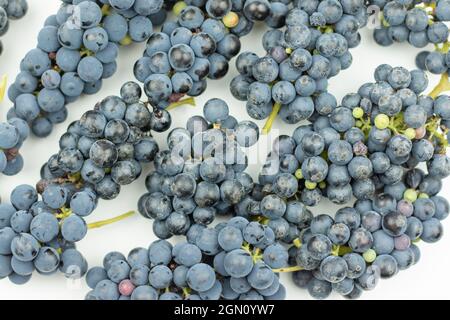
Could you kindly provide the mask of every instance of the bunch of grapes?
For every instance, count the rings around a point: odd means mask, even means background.
[[[27,282],[35,269],[42,274],[52,274],[59,269],[70,277],[83,276],[87,270],[87,263],[81,254],[75,248],[75,243],[83,239],[89,229],[99,227],[129,216],[134,212],[128,213],[116,218],[87,225],[84,218],[94,211],[99,199],[112,200],[120,193],[121,186],[130,184],[140,176],[142,169],[141,164],[153,161],[159,147],[149,133],[153,116],[143,103],[139,103],[141,90],[138,84],[129,81],[121,88],[121,97],[111,96],[101,101],[94,110],[88,111],[77,121],[71,124],[60,140],[60,151],[51,157],[41,170],[41,179],[35,188],[27,185],[19,185],[11,193],[11,204],[0,204],[0,278],[9,277],[12,282],[19,284]]]
[[[12,118],[6,122],[0,122],[0,173],[7,175],[16,175],[23,167],[23,163],[24,161],[22,157],[19,153],[19,149],[22,144],[29,134],[29,127],[27,122],[18,118]]]
[[[147,40],[153,32],[153,20],[157,25],[165,20],[166,12],[162,0],[140,1],[106,0],[108,1],[65,1],[56,15],[50,15],[38,35],[37,48],[30,50],[21,61],[20,72],[8,90],[8,97],[14,105],[7,114],[8,123],[1,123],[2,144],[0,148],[4,150],[4,155],[0,153],[0,172],[9,175],[16,175],[23,168],[23,160],[19,153],[19,150],[30,131],[38,137],[47,137],[51,132],[54,124],[63,123],[67,117],[67,104],[74,101],[82,94],[96,94],[101,88],[102,80],[111,77],[117,69],[116,60],[119,46]],[[9,1],[17,4],[21,1]]]
[[[383,1],[372,0],[370,4],[377,5],[381,10],[381,27],[374,30],[374,38],[377,43],[383,46],[388,46],[396,42],[406,42],[417,48],[422,48],[431,43],[435,45],[443,44],[447,42],[448,35],[448,28],[445,23],[450,20],[449,10],[450,6],[450,2],[446,0],[428,1],[397,0]]]
[[[92,290],[87,294],[86,299],[101,300],[217,300],[245,300],[284,299],[286,294],[284,286],[280,284],[278,273],[283,271],[282,267],[288,265],[288,251],[275,241],[271,229],[257,222],[251,222],[241,217],[236,217],[211,229],[206,227],[197,233],[196,238],[189,237],[187,242],[177,243],[174,247],[167,240],[159,240],[152,243],[148,249],[138,248],[131,250],[127,258],[119,252],[112,252],[106,255],[103,261],[103,267],[93,267],[86,275],[87,284]]]
[[[420,250],[412,243],[421,240],[432,244],[442,238],[443,230],[441,221],[449,215],[450,205],[446,199],[438,195],[442,187],[442,179],[450,175],[450,159],[445,155],[448,144],[447,130],[449,96],[441,95],[434,100],[430,97],[420,95],[428,83],[425,73],[420,70],[408,71],[404,68],[381,65],[375,71],[376,82],[363,85],[356,94],[348,94],[330,116],[317,119],[313,125],[304,125],[297,128],[292,137],[282,136],[277,139],[267,162],[252,193],[236,206],[236,215],[261,220],[274,231],[277,240],[292,246],[289,251],[293,280],[300,288],[306,288],[314,298],[324,299],[333,291],[350,298],[358,298],[362,291],[374,289],[379,278],[388,278],[416,263],[420,257]],[[354,207],[340,208],[333,218],[325,213],[314,217],[307,207],[317,205],[323,194],[337,204],[348,203],[354,195],[357,199]],[[417,167],[420,162],[427,165],[427,173]]]
[[[144,56],[135,63],[134,70],[135,77],[144,84],[145,92],[151,104],[156,107],[165,108],[172,102],[177,102],[184,96],[198,96],[206,90],[207,84],[206,79],[219,79],[225,76],[229,68],[229,60],[238,54],[241,48],[241,43],[239,38],[249,33],[254,23],[242,14],[243,6],[237,6],[229,0],[206,0],[204,1],[187,1],[177,3],[174,7],[174,12],[177,16],[176,21],[169,21],[164,24],[161,31],[153,33],[148,40]]]
[[[23,165],[23,159],[18,153],[18,148],[27,137],[29,131],[27,123],[26,123],[20,119],[13,119],[5,123],[0,123],[0,173],[3,173],[7,175],[12,175],[20,171]],[[10,19],[20,19],[26,14],[28,7],[26,0],[0,0],[0,37],[4,35],[9,29]],[[3,91],[5,86],[6,78],[3,78],[0,87],[0,91]],[[0,56],[3,50],[3,45],[0,40]],[[0,92],[0,100],[2,100],[4,92]]]
[[[411,168],[426,162],[433,167],[442,166],[442,177],[446,177],[447,161],[445,150],[448,144],[446,134],[448,96],[441,95],[435,100],[421,94],[428,84],[426,74],[420,70],[409,71],[401,67],[392,67],[388,65],[381,65],[376,69],[375,76],[377,82],[362,85],[357,93],[347,94],[343,99],[339,107],[334,107],[328,116],[318,116],[312,124],[299,126],[291,136],[279,136],[258,178],[264,190],[271,191],[279,197],[284,198],[298,197],[306,206],[316,206],[324,195],[335,204],[346,204],[354,196],[358,199],[370,199],[376,191],[395,187],[401,181],[405,168]],[[331,95],[327,94],[330,98],[335,100]]]
[[[9,29],[10,24],[10,20],[21,19],[27,13],[28,7],[26,0],[0,0],[0,37],[4,35]],[[3,45],[0,40],[0,56],[3,51]]]
[[[449,31],[445,22],[450,21],[450,1],[446,0],[424,1],[414,1],[410,0],[406,1],[393,0],[389,1],[379,1],[375,0],[369,2],[380,7],[381,11],[381,26],[374,31],[374,38],[377,43],[383,46],[388,46],[396,42],[407,42],[417,48],[423,48],[429,44],[435,45],[436,50],[432,52],[428,51],[423,51],[418,54],[416,58],[416,63],[419,68],[435,74],[441,74],[447,72],[446,59],[445,57],[448,50],[448,41]]]
[[[406,270],[420,260],[420,251],[416,243],[421,240],[427,243],[434,243],[442,237],[443,229],[441,221],[449,215],[449,203],[445,198],[434,195],[420,197],[413,202],[403,199],[397,201],[396,196],[389,193],[379,193],[370,200],[358,200],[353,207],[342,208],[337,211],[334,218],[323,214],[310,219],[308,226],[301,231],[300,237],[295,240],[293,245],[289,251],[292,270],[298,269],[293,273],[293,281],[297,286],[308,290],[312,297],[323,300],[333,291],[348,298],[358,298],[364,290],[373,290],[381,277],[383,279],[391,278],[401,270]],[[412,175],[421,175],[422,179],[427,179],[423,173],[409,171],[404,177],[407,184]]]
[[[99,1],[64,2],[57,14],[49,17],[39,34],[37,48],[30,51],[22,61],[21,70],[14,83],[9,87],[8,94],[14,105],[8,112],[8,123],[2,124],[5,138],[3,149],[5,154],[0,156],[0,172],[9,175],[16,175],[23,167],[23,160],[19,150],[30,131],[38,137],[47,137],[51,132],[54,124],[63,122],[67,117],[66,104],[74,101],[82,94],[96,94],[101,88],[102,80],[113,75],[117,67],[116,60],[119,46],[148,40],[144,56],[136,62],[134,70],[137,79],[143,83],[148,102],[155,110],[154,114],[167,120],[169,126],[169,115],[162,108],[187,103],[194,104],[192,99],[178,101],[186,94],[198,97],[206,88],[206,76],[216,79],[224,76],[228,70],[228,61],[240,51],[240,38],[251,31],[254,23],[241,12],[246,12],[251,19],[262,19],[262,15],[257,13],[266,5],[247,8],[248,4],[241,1],[208,1],[180,2],[156,0],[142,1],[107,0]],[[180,14],[176,21],[166,22],[162,28],[162,32],[153,32],[153,26],[165,23],[168,9]],[[256,4],[260,2],[248,1]]]
[[[293,199],[295,210],[305,216],[301,203],[308,206],[316,206],[324,196],[333,202],[341,205],[349,202],[354,195],[359,200],[370,199],[376,191],[383,190],[392,192],[396,189],[401,198],[406,190],[400,183],[404,174],[404,169],[413,168],[425,161],[433,171],[435,176],[444,177],[448,175],[448,160],[444,152],[448,144],[446,135],[446,122],[449,115],[445,114],[448,96],[440,96],[435,102],[431,97],[419,96],[428,84],[427,78],[423,71],[417,70],[410,72],[400,67],[393,68],[388,65],[381,65],[375,72],[376,83],[366,84],[359,89],[359,93],[349,94],[344,97],[340,107],[335,108],[328,116],[318,117],[313,124],[299,126],[291,136],[281,136],[276,139],[273,147],[259,176],[259,189],[267,193],[273,193],[264,202],[247,197],[241,204],[241,215],[262,215],[270,219],[280,218],[286,220],[281,223],[286,226],[288,222],[299,221],[301,228],[303,221],[302,217],[289,218],[289,206],[282,205],[282,199]],[[252,209],[259,206],[259,210]],[[305,217],[311,216],[307,212]],[[272,210],[267,211],[266,206]]]
[[[222,288],[213,268],[207,264],[201,251],[197,246],[184,242],[179,243],[174,246],[165,240],[159,240],[151,243],[148,249],[142,248],[136,248],[131,250],[127,257],[118,252],[111,252],[106,255],[103,261],[103,267],[95,267],[89,270],[86,276],[86,282],[92,290],[86,296],[86,300],[217,300],[220,296]]]
[[[166,239],[176,235],[184,235],[189,234],[190,230],[211,224],[217,215],[226,215],[231,211],[233,206],[252,190],[253,184],[252,178],[244,171],[247,166],[247,157],[242,148],[247,148],[253,145],[258,141],[259,133],[258,127],[252,121],[242,121],[238,123],[235,118],[229,115],[228,105],[221,99],[211,99],[204,106],[204,118],[200,116],[194,116],[187,121],[186,129],[182,128],[175,128],[168,135],[167,142],[169,149],[159,152],[154,159],[155,171],[148,175],[146,181],[147,193],[143,195],[139,201],[139,211],[146,218],[154,219],[153,230],[156,236],[162,239]]]
[[[250,221],[243,217],[237,216],[217,225],[213,228],[206,227],[188,235],[188,242],[196,244],[204,254],[213,258],[212,263],[216,272],[221,276],[223,290],[222,298],[229,300],[258,300],[271,299],[280,300],[284,299],[286,294],[284,286],[280,283],[279,274],[286,271],[284,268],[288,266],[288,252],[286,248],[276,241],[276,236],[272,228],[257,221]]]
[[[248,113],[252,118],[260,120],[268,118],[263,132],[269,131],[275,118],[279,114],[283,121],[291,125],[318,115],[327,115],[332,111],[333,101],[327,93],[328,79],[337,75],[340,71],[349,67],[352,61],[352,56],[348,49],[358,46],[360,39],[359,29],[365,25],[367,18],[366,7],[363,1],[350,1],[327,0],[323,1],[310,1],[298,2],[297,7],[284,11],[281,19],[283,29],[275,29],[267,31],[263,38],[263,45],[268,54],[262,58],[251,52],[244,52],[237,58],[236,65],[240,75],[234,78],[230,85],[232,94],[238,99],[247,102],[246,108]]]

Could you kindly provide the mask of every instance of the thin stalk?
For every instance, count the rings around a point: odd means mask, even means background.
[[[446,91],[450,91],[450,82],[448,78],[448,73],[443,73],[441,76],[441,78],[437,86],[430,92],[429,96],[434,99],[436,99],[437,96]]]
[[[277,116],[281,108],[281,104],[279,103],[275,103],[271,112],[262,130],[262,134],[265,135],[266,135],[270,132],[273,125],[273,123]]]
[[[137,212],[133,211],[130,211],[126,213],[116,217],[110,219],[98,221],[93,223],[88,224],[88,229],[93,229],[98,228],[117,222],[127,218],[135,214]]]
[[[183,105],[189,105],[196,106],[195,99],[192,97],[188,97],[190,98],[183,99],[179,101],[171,103],[166,109],[168,111],[176,108]]]
[[[273,272],[276,273],[284,273],[300,271],[305,270],[302,267],[298,266],[292,266],[294,267],[289,267],[276,269],[272,269]]]
[[[3,75],[1,80],[0,83],[0,102],[3,101],[5,95],[7,84],[7,75]]]

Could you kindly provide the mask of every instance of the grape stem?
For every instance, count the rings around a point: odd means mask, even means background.
[[[188,97],[190,98],[183,99],[179,101],[171,103],[166,109],[168,111],[176,108],[183,105],[189,105],[196,106],[195,99],[192,97]]]
[[[333,245],[333,248],[331,254],[334,256],[339,256],[340,246],[338,245]]]
[[[136,213],[134,210],[110,219],[98,221],[93,223],[88,224],[88,229],[93,229],[98,228],[120,221],[129,217],[135,214]]]
[[[191,292],[191,289],[186,287],[182,289],[182,291],[185,297],[186,297],[190,296]]]
[[[429,96],[434,99],[443,92],[448,91],[450,90],[450,82],[448,78],[448,73],[446,72],[441,75],[441,78],[439,82],[434,89],[430,92]]]
[[[298,238],[297,238],[293,240],[293,244],[295,247],[300,248],[302,245],[301,240]]]
[[[72,210],[70,209],[68,209],[64,207],[60,208],[61,213],[60,214],[56,214],[55,217],[58,219],[62,220],[66,218],[72,214]]]
[[[372,127],[370,117],[368,117],[367,120],[363,120],[365,119],[363,118],[357,120],[361,122],[356,126],[360,125],[359,126],[361,130],[362,130],[366,137],[368,137],[370,131]]]
[[[252,259],[254,264],[263,259],[263,255],[261,253],[261,249],[257,248],[256,248],[251,255],[252,255]]]
[[[294,267],[289,267],[276,269],[272,269],[273,272],[276,273],[282,273],[295,272],[304,270],[305,269],[299,266],[292,266]]]
[[[339,246],[339,248],[337,250],[338,255],[340,256],[344,256],[346,254],[353,252],[353,251],[350,247],[346,246]]]
[[[448,129],[442,129],[442,133],[438,131],[438,130],[440,126],[440,118],[436,117],[429,122],[425,125],[425,129],[429,132],[429,138],[428,138],[431,142],[435,137],[438,141],[439,145],[443,148],[442,153],[445,153],[447,148],[449,147],[449,143],[446,136],[448,132]]]
[[[7,84],[7,75],[3,75],[1,80],[0,83],[0,102],[2,102],[3,101],[6,90]]]
[[[443,43],[441,47],[439,47],[436,43],[435,47],[436,51],[437,51],[444,54],[448,52],[450,48],[450,43],[447,41]]]
[[[132,38],[128,35],[126,35],[123,39],[119,41],[120,45],[125,46],[131,45],[133,42]]]
[[[379,16],[379,18],[383,26],[383,27],[387,28],[391,26],[390,25],[386,20],[382,11],[380,11]]]
[[[281,103],[275,103],[271,112],[262,130],[262,134],[265,135],[266,135],[271,131],[273,123],[277,116],[281,108]]]
[[[268,225],[268,224],[270,221],[270,219],[266,217],[261,217],[261,218],[258,222],[262,225]]]
[[[85,48],[82,48],[80,52],[82,58],[83,57],[88,56],[88,57],[93,55],[92,51],[89,50]]]
[[[81,173],[79,172],[73,174],[69,174],[67,178],[69,182],[75,183],[80,182],[82,177],[81,178]]]
[[[400,133],[399,131],[394,124],[394,119],[392,118],[390,118],[390,122],[388,126],[388,130],[389,128],[395,135],[399,135]]]
[[[111,14],[110,7],[110,5],[105,5],[107,4],[103,5],[101,9],[102,13],[103,16],[107,16]]]

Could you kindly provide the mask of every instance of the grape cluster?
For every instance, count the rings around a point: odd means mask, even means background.
[[[4,35],[9,29],[10,24],[10,20],[20,19],[27,13],[28,7],[26,0],[0,0],[0,37]],[[3,51],[3,45],[0,39],[0,56]]]
[[[427,71],[434,74],[445,74],[448,79],[448,70],[450,63],[450,57],[449,53],[442,50],[437,50],[432,52],[424,51],[420,52],[416,58],[416,65],[419,69]]]
[[[383,46],[388,46],[396,42],[406,42],[417,48],[422,48],[431,43],[437,45],[447,42],[448,35],[448,28],[445,23],[450,20],[449,10],[450,4],[449,0],[425,1],[409,0],[405,1],[395,0],[385,1],[371,0],[370,3],[378,6],[382,10],[381,19],[381,27],[374,30],[374,38],[377,43]]]
[[[48,201],[58,197],[54,189],[49,188],[48,193],[42,200],[38,200],[38,192],[30,185],[19,185],[12,192],[10,198],[11,204],[6,203],[0,204],[0,279],[8,277],[11,282],[18,285],[24,284],[30,280],[32,273],[36,271],[44,275],[54,274],[58,269],[69,277],[81,277],[87,270],[87,264],[80,252],[76,250],[74,242],[87,231],[87,225],[79,215],[73,214],[63,219],[62,214],[52,207]],[[86,191],[79,192],[80,198],[86,195],[93,201],[92,205],[95,206],[94,195]]]
[[[354,196],[358,199],[370,199],[376,191],[396,187],[401,180],[405,169],[415,167],[420,163],[440,163],[446,171],[446,157],[441,154],[447,146],[446,136],[438,128],[446,123],[447,115],[442,113],[449,97],[441,96],[435,101],[430,97],[420,95],[427,86],[428,80],[425,73],[420,70],[409,71],[401,67],[392,67],[388,65],[382,65],[376,69],[375,76],[377,82],[362,85],[357,93],[347,94],[343,99],[340,106],[333,109],[328,116],[320,116],[315,119],[314,124],[300,125],[291,136],[281,136],[275,141],[273,150],[269,155],[259,177],[259,182],[265,190],[273,191],[279,198],[291,198],[297,196],[306,206],[316,206],[324,196],[336,204],[347,204]],[[330,99],[336,100],[329,94]]]
[[[80,181],[90,185],[100,198],[109,200],[114,198],[119,194],[121,186],[130,184],[140,176],[142,169],[140,163],[152,162],[158,151],[158,146],[151,136],[152,121],[159,119],[149,111],[144,103],[139,102],[141,95],[141,89],[137,83],[129,82],[122,86],[121,97],[115,96],[107,97],[97,104],[94,110],[88,111],[78,120],[69,125],[67,132],[61,136],[59,143],[60,147],[59,153],[51,156],[41,170],[42,180],[37,184],[40,190],[46,189],[54,179],[71,179],[76,182]]]
[[[89,270],[86,276],[86,282],[92,290],[86,296],[86,300],[208,300],[217,299],[216,295],[221,293],[221,282],[217,279],[214,269],[206,263],[201,251],[197,246],[184,242],[179,243],[175,246],[164,240],[159,240],[151,243],[148,249],[142,248],[135,248],[131,250],[127,257],[118,252],[111,252],[106,255],[103,261],[103,267],[95,267]]]
[[[284,286],[280,284],[279,273],[284,272],[288,264],[289,255],[287,249],[275,240],[276,235],[271,228],[257,221],[250,221],[243,217],[230,218],[227,222],[220,223],[213,228],[205,227],[190,233],[187,237],[189,243],[197,245],[205,255],[213,257],[212,262],[215,270],[222,280],[222,298],[229,300],[284,300],[286,293]]]
[[[251,222],[241,217],[236,217],[213,228],[205,227],[197,232],[196,237],[190,236],[187,242],[177,243],[174,247],[167,240],[159,240],[152,243],[148,249],[138,248],[131,250],[127,258],[119,252],[112,252],[106,255],[103,261],[103,266],[90,269],[86,276],[87,285],[93,290],[86,295],[86,299],[99,300],[198,300],[243,300],[284,299],[286,294],[284,286],[280,284],[278,272],[282,272],[282,268],[288,264],[288,251],[275,241],[271,229],[256,222]]]
[[[7,141],[1,148],[5,150],[5,155],[0,155],[0,172],[9,175],[16,175],[23,168],[23,160],[18,151],[30,130],[37,137],[47,137],[51,132],[54,124],[63,123],[67,117],[67,104],[74,101],[82,94],[96,94],[101,88],[102,80],[110,77],[115,73],[117,66],[116,61],[119,45],[127,45],[134,42],[142,42],[148,39],[153,32],[153,21],[157,24],[165,20],[166,13],[162,0],[140,1],[105,0],[99,1],[69,1],[65,0],[57,14],[49,16],[38,35],[37,47],[29,51],[21,61],[20,72],[8,90],[8,96],[14,105],[7,114],[8,123],[2,123],[2,134]],[[22,1],[9,1],[14,4]]]
[[[289,10],[284,10],[282,15],[278,18],[281,22],[275,26],[286,28],[269,30],[265,34],[262,41],[267,54],[262,58],[251,52],[245,52],[239,55],[236,65],[240,75],[234,78],[230,85],[232,94],[238,99],[247,102],[246,108],[248,113],[252,118],[260,120],[268,118],[264,131],[269,131],[278,113],[283,121],[291,125],[318,115],[327,116],[332,110],[334,101],[327,92],[328,79],[337,75],[340,71],[349,67],[352,62],[352,56],[348,49],[358,46],[360,39],[359,29],[365,25],[367,18],[366,7],[364,1],[327,0],[323,1],[299,1],[295,7]]]
[[[297,286],[308,290],[312,297],[323,300],[333,291],[350,299],[358,298],[364,290],[373,290],[380,279],[391,278],[401,270],[405,270],[417,263],[420,258],[420,251],[416,243],[421,240],[427,243],[433,243],[439,240],[443,234],[442,220],[448,216],[450,207],[446,199],[439,196],[423,197],[411,202],[403,199],[398,201],[390,193],[380,193],[371,200],[358,200],[353,207],[340,208],[336,213],[334,219],[328,215],[319,215],[310,220],[307,228],[303,229],[295,245],[289,250],[291,264],[299,270],[292,274],[293,281]],[[419,172],[405,174],[405,179]]]
[[[259,129],[252,121],[242,121],[238,123],[234,117],[230,116],[227,104],[221,99],[211,99],[204,105],[204,118],[200,116],[194,116],[187,121],[186,129],[182,128],[175,128],[168,135],[167,142],[169,149],[159,152],[154,159],[155,171],[149,174],[146,179],[146,187],[148,192],[140,198],[138,207],[141,214],[146,218],[154,219],[153,230],[156,236],[162,239],[166,239],[176,235],[185,235],[194,229],[211,224],[214,220],[216,215],[227,215],[237,203],[253,189],[253,179],[244,171],[247,166],[247,156],[241,148],[247,148],[255,144],[259,137]]]
[[[446,0],[426,1],[401,1],[397,0],[385,1],[372,0],[371,3],[378,6],[382,11],[381,27],[374,30],[374,38],[377,43],[383,46],[388,46],[396,42],[407,42],[417,48],[423,48],[429,44],[433,44],[438,49],[432,52],[428,51],[423,51],[418,54],[416,58],[416,63],[419,68],[423,70],[427,70],[435,74],[440,74],[447,72],[446,59],[445,57],[448,50],[448,42],[449,32],[446,22],[450,21],[450,1]]]
[[[148,40],[146,49],[143,56],[134,64],[134,72],[136,79],[143,83],[146,95],[153,106],[165,109],[171,102],[177,102],[184,96],[198,96],[206,90],[207,84],[206,79],[219,79],[225,76],[229,68],[229,60],[238,54],[241,48],[240,37],[246,35],[252,30],[253,22],[240,12],[245,9],[240,5],[236,7],[241,1],[234,2],[227,0],[202,0],[180,2],[173,8],[177,17],[175,21],[169,21],[164,24],[161,31],[153,33]]]
[[[19,118],[12,118],[5,122],[0,122],[0,173],[7,175],[16,175],[23,167],[24,161],[22,157],[19,153],[19,149],[22,144],[29,134],[29,127],[27,122]]]
[[[51,157],[41,169],[41,179],[35,188],[25,185],[18,186],[11,192],[11,204],[0,204],[0,278],[9,277],[13,283],[25,283],[35,269],[41,274],[51,274],[59,269],[70,277],[83,276],[87,270],[87,264],[82,255],[74,249],[74,244],[83,239],[89,229],[102,226],[129,216],[131,212],[117,218],[87,225],[84,218],[93,212],[99,199],[111,200],[117,197],[123,185],[130,184],[140,176],[142,169],[141,164],[153,161],[158,151],[158,146],[150,134],[151,122],[154,116],[139,100],[141,96],[141,89],[137,83],[129,82],[121,88],[121,97],[109,96],[96,105],[95,109],[87,112],[77,121],[73,122],[59,140],[60,151]]]
[[[317,118],[313,125],[302,125],[295,130],[293,136],[280,136],[275,142],[274,147],[253,191],[236,206],[236,215],[261,220],[271,228],[279,241],[291,246],[289,254],[294,283],[301,288],[306,288],[314,298],[324,299],[333,291],[350,298],[356,298],[365,290],[373,289],[380,278],[388,278],[416,263],[420,257],[420,250],[412,243],[421,240],[432,244],[442,238],[443,230],[441,221],[449,215],[450,205],[446,199],[438,195],[442,187],[442,179],[450,175],[450,159],[445,155],[448,142],[449,96],[440,95],[434,100],[430,97],[421,95],[428,83],[425,73],[420,70],[408,71],[404,68],[381,65],[375,71],[376,82],[362,85],[357,93],[346,95],[330,116]],[[353,196],[357,198],[354,207],[339,208],[334,217],[323,213],[314,217],[307,207],[317,205],[323,196],[338,204],[349,203]],[[427,173],[416,167],[421,163],[427,164]]]

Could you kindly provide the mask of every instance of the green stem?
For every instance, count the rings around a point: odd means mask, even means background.
[[[60,214],[56,214],[55,216],[56,218],[61,220],[66,218],[72,214],[72,210],[70,209],[68,209],[64,207],[60,209],[61,213]]]
[[[353,251],[350,247],[344,246],[339,246],[338,253],[339,256],[343,256],[344,255],[352,252]]]
[[[172,103],[165,109],[169,111],[183,105],[189,105],[196,106],[195,99],[192,97],[188,97],[190,98],[183,99],[179,101]]]
[[[381,11],[379,14],[379,18],[383,26],[384,27],[386,28],[390,27],[389,23],[385,20],[383,12]]]
[[[250,246],[247,242],[243,242],[245,243],[241,246],[241,249],[247,252],[251,255],[251,251]]]
[[[263,259],[263,255],[261,253],[261,249],[257,248],[253,251],[252,255],[252,259],[254,264],[255,264],[259,261]]]
[[[110,15],[111,11],[110,13],[110,6],[105,4],[105,6],[104,4],[101,8],[102,14],[103,16],[107,16]]]
[[[187,288],[183,288],[182,291],[184,296],[187,297],[191,294],[191,289],[186,287]]]
[[[99,221],[92,223],[88,224],[88,229],[100,228],[101,227],[120,221],[129,217],[135,214],[137,212],[133,211],[130,211],[126,213],[116,217],[110,219]]]
[[[5,95],[7,84],[7,75],[3,75],[3,76],[0,82],[0,102],[3,101]]]
[[[371,124],[370,115],[366,120],[363,118],[359,119],[360,122],[361,120],[361,128],[360,128],[366,136],[367,137],[370,131],[372,126]]]
[[[88,56],[88,57],[93,55],[93,54],[89,49],[83,48],[82,48],[80,52],[82,58],[83,57]]]
[[[125,46],[131,45],[133,42],[133,41],[130,35],[127,34],[123,39],[119,41],[120,45]]]
[[[435,132],[434,135],[438,140],[440,144],[444,149],[448,148],[449,144],[447,138],[446,140],[446,136],[438,132]]]
[[[446,72],[441,75],[441,78],[437,86],[430,92],[429,96],[434,99],[443,92],[448,91],[450,90],[450,82],[448,78],[448,73]]]
[[[339,255],[340,247],[339,245],[333,245],[332,253],[330,253],[334,256],[338,256]]]
[[[267,135],[270,131],[272,127],[273,123],[277,116],[281,108],[281,104],[279,103],[275,103],[271,112],[262,130],[262,134],[265,135]]]
[[[293,244],[295,247],[300,248],[302,245],[301,240],[298,238],[297,238],[293,240]]]
[[[299,266],[292,266],[294,267],[289,267],[276,269],[272,269],[273,272],[276,273],[284,273],[300,271],[304,270],[305,269]]]
[[[393,123],[393,121],[391,117],[390,123],[388,127],[388,129],[389,129],[396,135],[400,134],[399,133],[399,132],[396,127]]]
[[[435,45],[435,47],[436,51],[437,51],[444,54],[448,52],[450,48],[450,43],[447,41],[442,44],[442,47],[440,47],[437,45]]]

